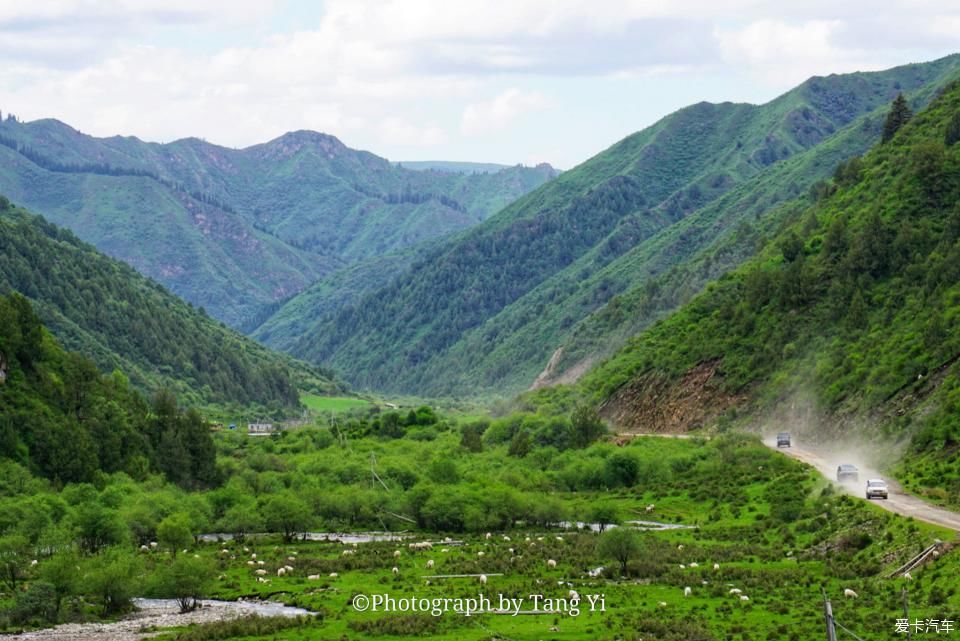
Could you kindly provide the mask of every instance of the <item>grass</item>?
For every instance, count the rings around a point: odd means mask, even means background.
[[[342,412],[358,408],[364,408],[370,406],[370,402],[364,399],[355,397],[346,397],[324,396],[309,394],[302,394],[300,397],[300,402],[313,412]]]

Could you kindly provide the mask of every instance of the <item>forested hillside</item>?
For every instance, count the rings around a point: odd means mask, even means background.
[[[64,351],[43,326],[27,299],[20,295],[0,296],[0,459],[12,459],[40,475],[60,483],[93,481],[96,474],[122,471],[142,480],[150,472],[164,472],[170,480],[186,487],[209,487],[217,481],[214,447],[207,424],[196,411],[182,412],[170,392],[161,392],[149,403],[132,387],[121,371],[102,377],[93,362],[78,353]]]
[[[0,293],[18,292],[31,299],[41,319],[68,349],[78,351],[90,357],[102,371],[122,370],[137,388],[151,391],[166,387],[192,403],[238,403],[290,407],[298,405],[298,392],[294,380],[294,366],[288,357],[272,352],[223,325],[120,262],[106,257],[68,232],[9,204],[7,199],[0,196]],[[335,390],[337,384],[315,372],[312,383],[320,389]],[[297,376],[312,376],[298,371]]]
[[[958,56],[920,65],[910,65],[882,72],[814,78],[764,106],[701,103],[680,111],[630,137],[523,198],[477,228],[428,252],[388,287],[324,316],[291,351],[300,356],[335,366],[358,386],[430,394],[471,394],[519,390],[529,385],[557,348],[570,342],[570,356],[557,355],[561,368],[589,362],[638,329],[685,301],[708,280],[753,254],[764,231],[774,231],[785,212],[776,206],[806,193],[819,180],[828,177],[838,162],[864,151],[879,138],[882,113],[901,90],[921,105],[958,70]],[[613,312],[621,301],[613,298],[648,284],[667,294],[648,310],[638,304],[624,316],[629,322],[577,325],[613,299]],[[581,338],[593,334],[591,341],[570,341],[579,330]],[[696,264],[694,277],[684,268]]]
[[[957,401],[960,384],[960,164],[960,84],[954,83],[925,110],[903,124],[907,114],[892,111],[884,129],[891,136],[862,158],[854,158],[837,169],[831,182],[819,189],[817,203],[792,215],[793,224],[767,244],[758,256],[714,284],[678,312],[642,334],[584,378],[579,388],[621,428],[686,429],[770,411],[785,413],[800,400],[812,406],[812,430],[819,415],[825,427],[864,416],[872,438],[879,431],[912,438],[911,471],[917,485],[931,487],[957,499],[957,452],[960,442]],[[664,411],[667,401],[686,399],[688,411],[675,417]],[[924,458],[934,467],[935,473],[919,474]]]
[[[335,137],[308,131],[291,132],[271,141],[243,149],[228,149],[193,138],[160,145],[129,137],[93,138],[53,119],[24,123],[9,115],[0,124],[0,193],[72,231],[104,252],[125,261],[215,317],[244,330],[253,330],[282,302],[320,277],[343,267],[468,228],[556,174],[550,166],[506,168],[494,173],[460,173],[407,170],[373,154],[348,148]]]

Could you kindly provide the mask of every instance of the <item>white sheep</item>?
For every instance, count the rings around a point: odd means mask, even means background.
[[[154,541],[153,541],[149,543],[149,545],[151,549],[155,549],[158,547],[158,543]]]
[[[510,542],[511,540],[510,536],[504,535],[502,536],[502,540],[506,542]]]
[[[272,582],[268,579],[266,579],[264,578],[260,577],[256,580],[260,583],[266,584],[270,584]]]
[[[292,573],[294,572],[294,568],[292,566],[286,565],[288,566],[284,566],[284,570],[285,569],[287,573]]]
[[[144,545],[142,545],[140,546],[140,550],[141,552],[145,552],[149,551],[149,550],[148,546]]]
[[[565,539],[561,536],[557,536],[555,537],[558,542],[563,542],[564,540]]]
[[[254,566],[257,564],[253,561],[247,561],[247,565],[250,566]]]
[[[485,539],[489,541],[492,537],[492,533],[488,532],[485,535]]]
[[[686,565],[681,563],[680,565],[679,563],[679,568],[682,569],[686,569]]]
[[[682,544],[678,544],[677,549],[678,551],[682,551],[684,549],[684,545]]]
[[[30,566],[32,567],[36,567],[38,564],[38,560],[35,559],[31,561]]]
[[[910,572],[906,572],[903,574],[903,578],[908,580],[912,580],[913,578]]]
[[[296,557],[292,556],[288,556],[287,559],[288,562],[294,562],[296,561]]]
[[[482,573],[479,577],[479,582],[484,585],[487,583],[487,576],[483,574]]]
[[[188,554],[188,549],[184,548],[182,551],[183,554]]]
[[[348,556],[353,555],[355,554],[355,550],[345,550],[342,552],[342,556]]]
[[[580,596],[576,590],[575,590],[570,589],[568,593],[568,598],[573,601],[578,601],[580,600]]]
[[[255,572],[255,574],[259,576],[263,576],[267,574],[267,571],[263,569],[257,569]]]
[[[853,590],[848,588],[846,590],[845,588],[843,593],[845,597],[852,598],[858,598],[859,595]]]
[[[398,575],[399,573],[399,568],[395,566],[391,568],[391,570],[394,575]]]
[[[334,572],[332,572],[328,575],[330,579],[331,578],[337,578],[339,577],[338,573]],[[315,575],[318,579],[319,579],[319,575]]]
[[[691,562],[689,565],[690,568],[697,568],[699,567],[698,563],[694,562]]]
[[[667,603],[663,601],[659,601],[658,604],[659,607],[667,607]]]
[[[729,594],[734,595],[740,595],[742,592],[742,590],[737,588],[733,588],[729,590]]]
[[[278,577],[282,577],[286,575],[286,569],[284,568],[279,568],[277,571],[277,575]]]
[[[691,587],[688,586],[684,588],[684,595],[685,597],[689,597],[692,595],[692,591]]]
[[[713,566],[713,570],[718,571],[716,570],[720,570],[720,566],[719,563],[714,563]]]
[[[250,549],[248,547],[244,546],[243,549],[244,553],[250,553]]]
[[[552,569],[557,567],[557,563],[556,560],[552,559],[548,559],[547,564],[548,568]]]
[[[312,574],[314,575],[308,575],[307,579],[311,581],[315,581],[320,579],[320,575],[316,574]]]
[[[449,549],[447,548],[442,548],[441,551],[441,553],[449,553]]]
[[[739,598],[741,602],[747,602],[750,600],[748,596],[744,595],[741,595]]]
[[[651,512],[655,509],[655,505],[653,504],[649,504],[645,507],[645,511],[649,513],[650,512]]]
[[[426,562],[426,566],[428,569],[432,569],[434,566],[434,560],[431,559]]]
[[[398,558],[401,556],[401,552],[400,550],[396,550],[393,554],[394,558]]]
[[[485,554],[483,551],[479,551],[477,554],[478,558],[481,558],[485,556]]]
[[[251,554],[251,559],[257,560],[257,555],[258,554],[255,553]]]
[[[263,566],[265,565],[265,561],[261,560],[259,560],[256,562],[258,566]]]

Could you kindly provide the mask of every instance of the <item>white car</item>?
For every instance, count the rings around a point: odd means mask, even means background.
[[[872,499],[877,498],[888,499],[888,487],[885,481],[881,479],[871,479],[867,481],[866,490],[866,499]]]

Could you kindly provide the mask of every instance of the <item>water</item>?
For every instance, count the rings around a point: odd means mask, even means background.
[[[350,545],[355,544],[386,541],[400,541],[411,537],[411,535],[403,533],[378,532],[342,533],[332,532],[306,532],[305,539],[309,541],[318,541],[337,542]],[[206,542],[229,541],[233,540],[233,535],[228,533],[209,533],[198,536],[200,540]],[[246,538],[251,539],[267,536],[267,534],[248,534]],[[301,534],[296,540],[304,538]]]
[[[283,616],[288,617],[313,615],[307,610],[286,606],[280,603],[264,601],[246,601],[230,602],[211,600],[203,600],[203,608],[181,615],[176,600],[158,599],[134,599],[134,604],[140,609],[117,622],[103,623],[65,624],[49,629],[13,635],[0,635],[2,641],[136,641],[158,635],[141,631],[147,627],[165,628],[222,621],[255,615],[267,617]]]

